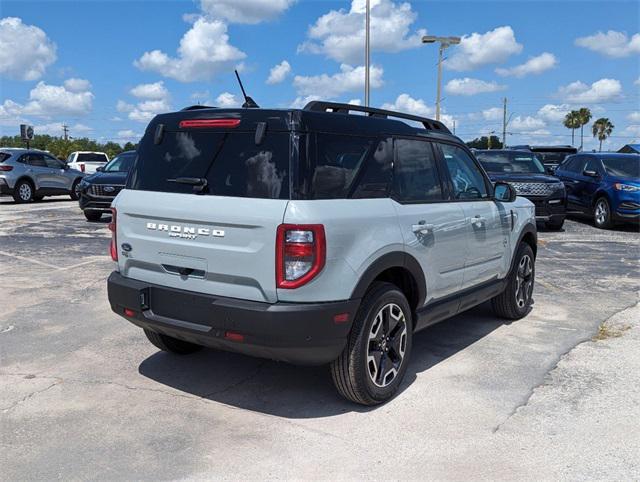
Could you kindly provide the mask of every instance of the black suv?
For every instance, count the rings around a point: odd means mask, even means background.
[[[564,161],[566,157],[577,153],[578,149],[572,146],[564,145],[566,146],[541,146],[521,145],[519,146],[513,146],[512,149],[529,151],[537,154],[547,170],[548,173],[552,174],[556,167]]]
[[[537,222],[543,222],[548,229],[557,230],[562,228],[566,215],[567,197],[564,184],[557,178],[545,173],[545,169],[537,155],[532,152],[517,150],[478,150],[474,153],[489,175],[493,182],[501,181],[510,183],[515,189],[518,195],[528,198],[535,206]]]
[[[79,204],[84,213],[88,221],[96,221],[100,219],[103,213],[110,213],[111,202],[124,187],[128,173],[136,158],[136,151],[127,151],[118,155],[103,167],[98,167],[96,173],[84,178],[78,186]]]

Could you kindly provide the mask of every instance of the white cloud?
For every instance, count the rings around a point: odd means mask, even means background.
[[[348,101],[348,104],[357,106],[361,106],[362,104],[362,100],[360,99],[352,99]]]
[[[290,105],[290,107],[296,109],[300,109],[307,105],[310,102],[314,101],[321,100],[321,97],[317,95],[310,95],[306,96],[302,96],[296,97],[296,98]]]
[[[476,69],[489,64],[501,63],[507,60],[511,55],[518,54],[522,51],[523,46],[517,43],[513,29],[509,26],[502,26],[494,29],[483,34],[475,33],[462,37],[461,43],[454,47],[450,47],[453,52],[450,58],[443,63],[448,69],[458,71],[467,71]]]
[[[169,95],[168,91],[164,85],[163,81],[158,81],[158,82],[146,84],[140,84],[136,86],[130,90],[130,94],[135,97],[142,99],[157,100],[167,99]]]
[[[117,137],[113,140],[123,145],[129,142],[134,143],[134,144],[138,142],[142,136],[141,134],[137,133],[134,130],[128,129],[124,130],[117,131]]]
[[[134,65],[143,71],[152,71],[164,76],[183,82],[204,81],[209,80],[218,73],[232,69],[236,63],[245,58],[246,54],[230,44],[226,24],[219,20],[208,20],[204,18],[199,18],[181,39],[177,53],[177,57],[172,57],[159,50],[145,52],[138,60],[134,61]]]
[[[636,138],[636,139],[640,138],[640,124],[633,124],[635,125],[630,125],[626,127],[622,133],[623,135]]]
[[[0,75],[13,79],[31,81],[39,79],[44,73],[47,67],[56,61],[56,46],[39,27],[23,24],[21,18],[7,17],[0,20]]]
[[[548,131],[545,130],[546,124],[543,120],[530,116],[523,117],[521,116],[517,116],[511,120],[509,124],[509,129],[517,132],[540,133],[544,133],[548,134]]]
[[[51,122],[53,123],[41,124],[37,124],[33,127],[36,134],[46,134],[58,137],[63,135],[63,122]],[[94,130],[92,128],[82,123],[77,123],[74,125],[68,126],[70,135],[73,137],[80,137]]]
[[[605,33],[600,31],[593,35],[579,38],[575,40],[575,46],[583,47],[608,57],[617,58],[640,54],[640,33],[636,33],[630,39],[626,33],[613,30],[610,30]]]
[[[542,119],[548,122],[559,122],[563,121],[566,115],[571,109],[570,105],[566,104],[557,105],[555,104],[546,104],[538,110],[537,116]]]
[[[603,78],[591,84],[590,86],[580,81],[577,81],[562,87],[558,90],[558,95],[567,102],[572,104],[583,103],[594,103],[612,101],[618,100],[621,96],[622,92],[622,88],[621,84],[618,80],[614,79]]]
[[[324,98],[334,98],[344,93],[360,90],[364,88],[365,78],[365,70],[364,66],[354,67],[344,64],[340,65],[340,72],[332,75],[323,74],[316,76],[295,76],[293,80],[293,84],[300,96],[321,96]],[[371,88],[380,88],[383,84],[383,71],[382,67],[373,65],[370,71],[370,82]]]
[[[489,82],[478,79],[468,78],[469,77],[461,79],[453,79],[445,85],[445,91],[451,95],[459,95],[470,96],[485,93],[501,91],[507,88],[505,85],[501,85],[494,81]]]
[[[627,120],[631,121],[629,122],[640,123],[640,111],[634,111],[636,112],[631,112],[631,113],[627,115]]]
[[[405,93],[399,95],[393,103],[386,103],[382,105],[383,109],[405,113],[411,114],[423,117],[431,118],[435,118],[435,109],[432,107],[427,105],[425,101],[421,99],[416,99]],[[441,121],[451,129],[453,127],[454,117],[446,114],[441,114]]]
[[[75,78],[71,78],[64,81],[63,84],[68,91],[76,93],[88,91],[92,88],[91,84],[88,80],[84,79]]]
[[[271,68],[269,76],[267,80],[267,84],[277,84],[283,82],[286,78],[291,72],[291,67],[289,63],[285,60]]]
[[[639,78],[634,81],[634,85],[640,85],[640,77],[637,77]]]
[[[482,111],[482,116],[484,120],[490,121],[494,121],[499,120],[503,118],[503,109],[498,107],[494,107]]]
[[[309,39],[298,47],[298,51],[324,55],[339,62],[354,64],[362,62],[364,57],[363,48],[365,36],[365,0],[352,0],[350,9],[332,10],[322,16],[309,28],[308,35]],[[390,0],[371,0],[371,51],[396,52],[420,46],[422,36],[427,32],[422,29],[411,33],[411,28],[417,17],[409,3],[395,3]]]
[[[201,9],[212,18],[221,18],[233,23],[240,23],[253,24],[272,19],[276,17],[290,7],[297,0],[201,0]]]
[[[555,67],[558,63],[556,58],[552,53],[545,52],[538,56],[530,58],[527,62],[517,66],[509,68],[497,68],[495,72],[502,76],[514,76],[520,78],[530,75],[538,75],[546,71]]]
[[[240,107],[241,103],[236,97],[235,95],[228,92],[222,92],[216,99],[215,104],[217,107],[226,108]]]

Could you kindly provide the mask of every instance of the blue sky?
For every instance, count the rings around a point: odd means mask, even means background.
[[[363,99],[363,0],[341,1],[275,0],[123,1],[1,0],[0,17],[0,134],[16,134],[20,122],[34,123],[37,132],[60,135],[63,122],[71,127],[71,135],[121,142],[138,139],[152,115],[198,102],[221,106],[238,104],[240,98],[232,68],[239,66],[247,90],[262,106],[277,107],[302,106],[308,99],[321,98],[358,102]],[[591,108],[595,117],[608,117],[617,127],[605,147],[612,149],[640,139],[640,3],[636,1],[418,1],[372,0],[372,104],[434,117],[437,46],[419,44],[421,34],[464,36],[462,45],[448,49],[444,75],[444,119],[465,141],[502,128],[502,98],[507,97],[510,117],[508,143],[571,143],[571,133],[560,124],[565,111],[583,106]],[[584,145],[589,150],[598,144],[588,134]]]

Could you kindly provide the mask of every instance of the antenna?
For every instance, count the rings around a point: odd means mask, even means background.
[[[259,108],[258,104],[249,96],[247,96],[238,72],[237,70],[234,70],[236,76],[242,92],[243,96],[245,100],[244,105],[243,103],[242,108]]]

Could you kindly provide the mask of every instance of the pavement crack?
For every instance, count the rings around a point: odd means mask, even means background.
[[[37,395],[45,392],[56,386],[62,382],[62,380],[58,379],[45,388],[33,391],[28,394],[20,399],[9,406],[0,408],[0,412],[4,413],[8,412]]]

